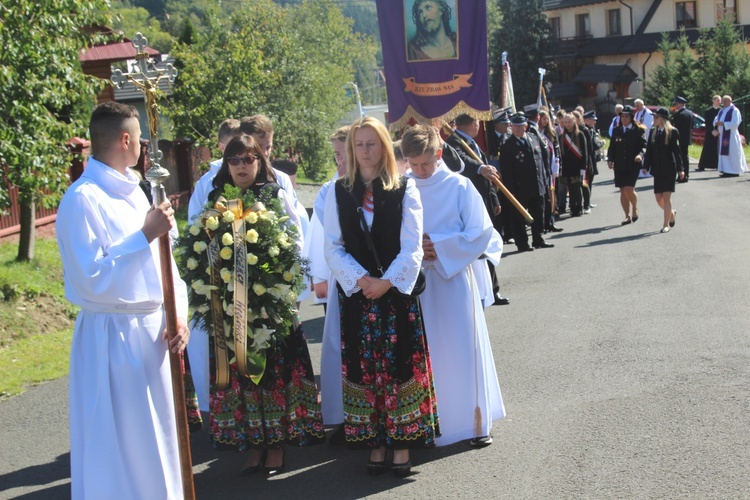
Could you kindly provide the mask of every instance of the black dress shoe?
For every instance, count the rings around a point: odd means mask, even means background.
[[[530,246],[521,246],[517,247],[517,253],[525,252],[529,252],[534,250],[535,249]]]
[[[495,294],[495,299],[493,305],[507,305],[510,303],[510,299],[505,297],[500,296],[499,294]]]
[[[540,241],[542,242],[535,243],[533,244],[533,248],[539,249],[544,248],[551,248],[555,246],[554,244],[544,241]]]
[[[476,437],[470,440],[470,444],[472,447],[481,448],[488,446],[492,444],[493,440],[491,434],[486,436]]]
[[[563,228],[558,227],[553,224],[548,226],[548,230],[551,232],[562,232],[563,230]]]

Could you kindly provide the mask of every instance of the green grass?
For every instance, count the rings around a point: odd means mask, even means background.
[[[688,153],[690,157],[695,159],[699,159],[702,151],[702,145],[690,144]],[[747,161],[750,161],[750,145],[746,145],[743,149],[744,151],[745,157]]]
[[[6,300],[16,298],[24,295],[33,297],[41,293],[48,293],[55,296],[63,297],[64,291],[62,279],[62,267],[56,241],[52,238],[38,238],[35,245],[35,258],[31,263],[15,262],[18,247],[17,243],[11,242],[0,243],[0,290],[3,294],[0,300]]]
[[[27,385],[57,378],[66,374],[68,369],[69,348],[73,323],[78,308],[65,301],[61,263],[55,238],[37,238],[35,248],[35,260],[27,263],[15,262],[17,243],[12,242],[0,243],[0,398],[20,393]]]
[[[69,369],[69,359],[72,334],[72,327],[55,333],[34,335],[15,342],[8,348],[0,350],[0,399],[19,394],[31,385],[50,380],[54,380],[67,374]]]

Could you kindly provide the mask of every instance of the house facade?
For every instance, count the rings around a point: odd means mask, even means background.
[[[582,103],[587,109],[594,108],[606,114],[617,103],[628,103],[642,94],[644,84],[655,69],[663,63],[663,56],[657,51],[664,32],[675,40],[683,27],[691,43],[697,40],[701,28],[713,28],[726,15],[743,28],[745,38],[750,38],[750,0],[693,0],[689,1],[667,0],[545,0],[545,13],[550,24],[553,52],[550,57],[555,58],[561,82],[550,86],[549,97],[567,107]]]

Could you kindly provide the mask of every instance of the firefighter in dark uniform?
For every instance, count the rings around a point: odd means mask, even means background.
[[[522,215],[515,210],[513,214],[513,230],[515,242],[519,252],[530,251],[536,248],[550,248],[554,246],[543,239],[543,223],[544,198],[549,182],[544,162],[543,149],[545,148],[533,134],[526,133],[527,119],[523,114],[516,114],[511,118],[512,136],[499,149],[501,175],[504,183],[508,189],[529,212],[534,221],[531,225],[533,243],[529,245],[525,221]]]

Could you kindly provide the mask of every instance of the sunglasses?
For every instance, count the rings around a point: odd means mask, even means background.
[[[252,165],[256,161],[257,157],[254,155],[242,156],[244,157],[235,156],[227,158],[228,165],[235,167],[240,165],[240,163],[244,163],[247,166]]]

